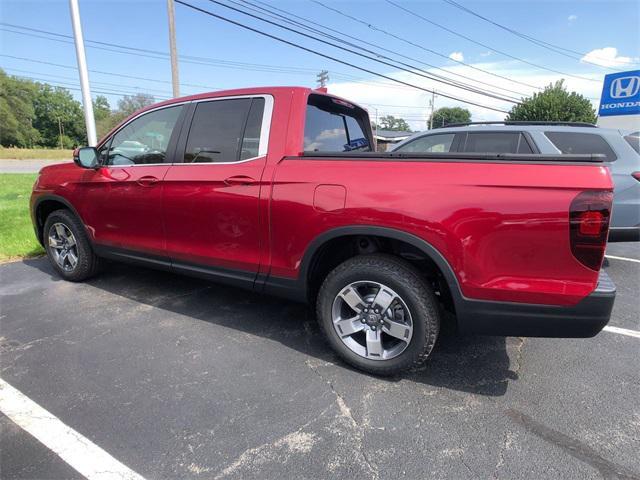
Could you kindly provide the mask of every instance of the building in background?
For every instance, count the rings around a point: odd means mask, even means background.
[[[597,125],[601,127],[620,129],[635,132],[640,130],[640,70],[621,72],[606,75],[604,79],[603,89],[601,97],[598,115]]]
[[[377,146],[376,150],[381,152],[389,150],[391,146],[404,140],[413,134],[413,132],[387,130],[378,129],[374,131],[374,137],[376,141]]]

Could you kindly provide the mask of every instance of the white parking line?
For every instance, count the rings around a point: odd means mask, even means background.
[[[88,479],[93,480],[105,480],[109,479],[126,480],[144,480],[144,478],[124,465],[99,447],[66,425],[56,417],[0,378],[0,411],[18,425],[37,439],[73,468]]]
[[[640,331],[637,331],[618,327],[610,326],[606,326],[602,329],[611,333],[615,333],[619,334],[633,337],[638,338],[640,338]]]
[[[609,255],[605,255],[606,258],[611,258],[611,259],[627,261],[636,263],[640,263],[640,260],[624,257]]]

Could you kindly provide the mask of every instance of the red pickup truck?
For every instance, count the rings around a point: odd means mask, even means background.
[[[31,197],[31,214],[36,233],[57,272],[65,279],[79,282],[94,274],[104,257],[206,278],[315,304],[319,323],[331,346],[347,363],[376,374],[391,374],[425,361],[434,347],[445,312],[452,312],[460,332],[525,336],[586,337],[596,335],[609,320],[616,289],[601,267],[607,238],[612,199],[612,181],[599,156],[518,154],[376,153],[368,113],[359,106],[321,91],[296,87],[266,87],[210,93],[166,101],[137,112],[104,137],[97,147],[77,149],[73,163],[42,168]]]

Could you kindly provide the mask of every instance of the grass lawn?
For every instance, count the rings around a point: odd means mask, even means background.
[[[31,149],[13,148],[8,148],[0,147],[0,159],[36,159],[59,160],[71,160],[72,156],[73,150],[50,149],[40,148]]]
[[[30,219],[29,208],[29,200],[32,187],[37,174],[0,174],[0,261],[23,257],[34,256],[45,252],[36,240]]]

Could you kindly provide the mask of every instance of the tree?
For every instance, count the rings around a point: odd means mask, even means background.
[[[124,115],[118,115],[117,112],[112,112],[106,96],[98,95],[93,102],[94,114],[96,125],[97,138],[101,138],[107,133],[118,123],[119,119],[124,118]]]
[[[38,132],[33,126],[35,114],[32,102],[36,89],[33,82],[7,76],[4,71],[0,69],[0,146],[34,147],[39,141],[40,137]]]
[[[37,146],[70,148],[76,145],[83,145],[87,143],[82,106],[67,89],[8,75],[0,68],[0,145],[32,148]],[[155,102],[154,96],[142,93],[131,96],[124,96],[118,103],[118,110],[112,111],[106,96],[98,95],[93,102],[97,133],[100,138],[122,120],[134,112]]]
[[[432,122],[430,116],[430,124],[434,127],[442,127],[456,123],[467,123],[471,121],[471,112],[465,108],[457,107],[443,107],[434,111],[432,115],[433,119]]]
[[[35,116],[33,127],[37,129],[41,137],[40,142],[44,147],[60,147],[61,139],[60,131],[62,130],[62,146],[66,148],[86,144],[86,135],[82,108],[80,104],[67,89],[60,87],[53,87],[47,84],[36,83],[36,93],[33,99],[33,105]]]
[[[507,121],[563,121],[595,123],[596,117],[595,111],[590,101],[585,97],[575,92],[567,92],[562,79],[548,86],[541,92],[536,93],[531,97],[523,99],[521,103],[513,107],[506,118]]]
[[[107,118],[111,115],[111,109],[108,101],[106,97],[102,95],[98,95],[93,102],[94,116],[96,123]]]
[[[380,118],[380,126],[382,129],[396,131],[404,131],[411,132],[410,128],[408,124],[405,120],[401,118],[397,118],[391,115],[387,115]]]
[[[131,96],[126,94],[122,99],[118,101],[118,113],[125,116],[131,115],[131,114],[140,109],[153,104],[156,101],[152,95],[141,93]]]

